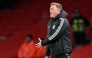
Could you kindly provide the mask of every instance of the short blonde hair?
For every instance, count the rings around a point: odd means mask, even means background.
[[[62,5],[61,4],[56,2],[53,2],[49,5],[52,6],[50,5],[55,5],[61,12],[62,9]]]

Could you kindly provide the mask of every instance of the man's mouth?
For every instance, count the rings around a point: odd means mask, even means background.
[[[51,16],[51,13],[50,14]]]

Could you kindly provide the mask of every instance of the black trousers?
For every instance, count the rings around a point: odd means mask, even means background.
[[[68,54],[63,54],[59,56],[55,57],[56,56],[52,56],[52,58],[72,58],[71,55],[72,57],[71,53],[66,53]]]
[[[86,37],[85,32],[74,32],[74,34],[75,44],[79,45],[80,44],[85,44],[86,42]]]

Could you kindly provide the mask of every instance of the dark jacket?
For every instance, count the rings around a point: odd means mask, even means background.
[[[48,35],[46,39],[41,42],[41,43],[43,46],[47,45],[46,52],[46,56],[49,56],[50,54],[50,53],[55,56],[57,56],[61,55],[65,53],[70,53],[72,50],[72,46],[70,36],[70,27],[67,19],[66,19],[68,15],[63,9],[61,12],[61,13],[54,18],[51,19],[48,24],[48,34],[46,35]]]

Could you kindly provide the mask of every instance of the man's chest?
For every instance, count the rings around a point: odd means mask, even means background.
[[[48,32],[51,33],[52,33],[58,28],[59,24],[59,20],[55,21],[50,21],[48,25]]]

